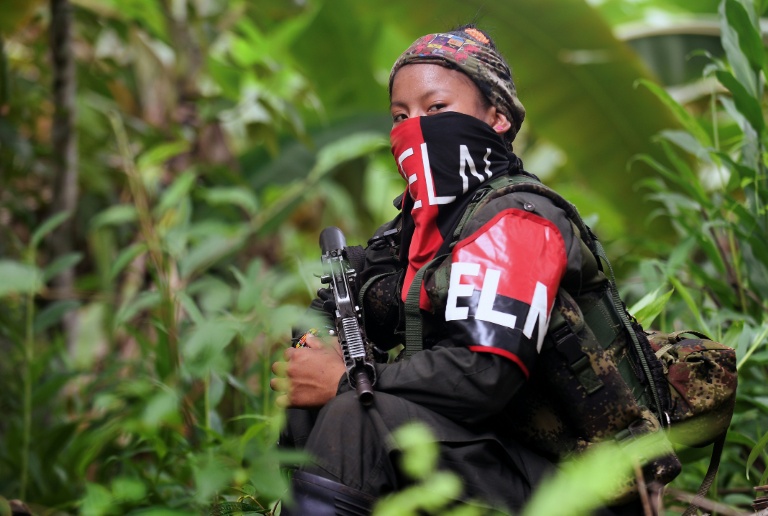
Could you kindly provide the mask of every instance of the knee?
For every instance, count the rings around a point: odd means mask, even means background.
[[[358,400],[355,391],[347,391],[336,396],[329,401],[320,411],[318,415],[318,423],[322,424],[322,421],[328,419],[345,423],[346,424],[350,422],[350,418],[355,418],[357,414],[362,414],[364,408]]]

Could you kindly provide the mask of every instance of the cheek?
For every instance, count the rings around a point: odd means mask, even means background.
[[[494,107],[490,106],[483,102],[481,102],[477,107],[478,115],[475,117],[486,122],[489,126],[493,127],[495,121],[495,117],[496,111]]]

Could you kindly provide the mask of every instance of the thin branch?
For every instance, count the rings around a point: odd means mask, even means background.
[[[69,0],[51,0],[50,44],[53,75],[52,95],[55,109],[52,124],[52,153],[54,164],[55,186],[51,208],[52,215],[62,212],[76,213],[79,192],[78,187],[78,161],[76,119],[76,90],[77,84],[74,58],[71,41],[72,24],[71,7]],[[55,232],[50,235],[50,247],[55,258],[72,252],[75,233],[74,217],[71,217]],[[73,265],[62,271],[54,280],[54,285],[69,298],[74,298],[75,271]],[[71,311],[63,319],[68,350],[73,353],[77,335],[78,324],[76,311]]]

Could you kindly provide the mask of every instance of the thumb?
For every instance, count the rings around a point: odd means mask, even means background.
[[[308,335],[305,342],[305,346],[311,349],[317,349],[325,347],[325,344],[322,339],[317,336],[313,335]]]
[[[316,336],[308,336],[305,346],[311,349],[323,349],[334,350],[343,360],[343,353],[342,353],[338,338],[335,336],[331,337],[329,336],[323,339]]]

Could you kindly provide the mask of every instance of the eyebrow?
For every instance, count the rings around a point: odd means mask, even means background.
[[[439,94],[443,94],[450,91],[449,89],[439,87],[427,91],[418,98],[418,100],[422,100],[428,97]],[[405,106],[405,102],[395,101],[390,101],[390,108],[395,107],[400,107]]]

